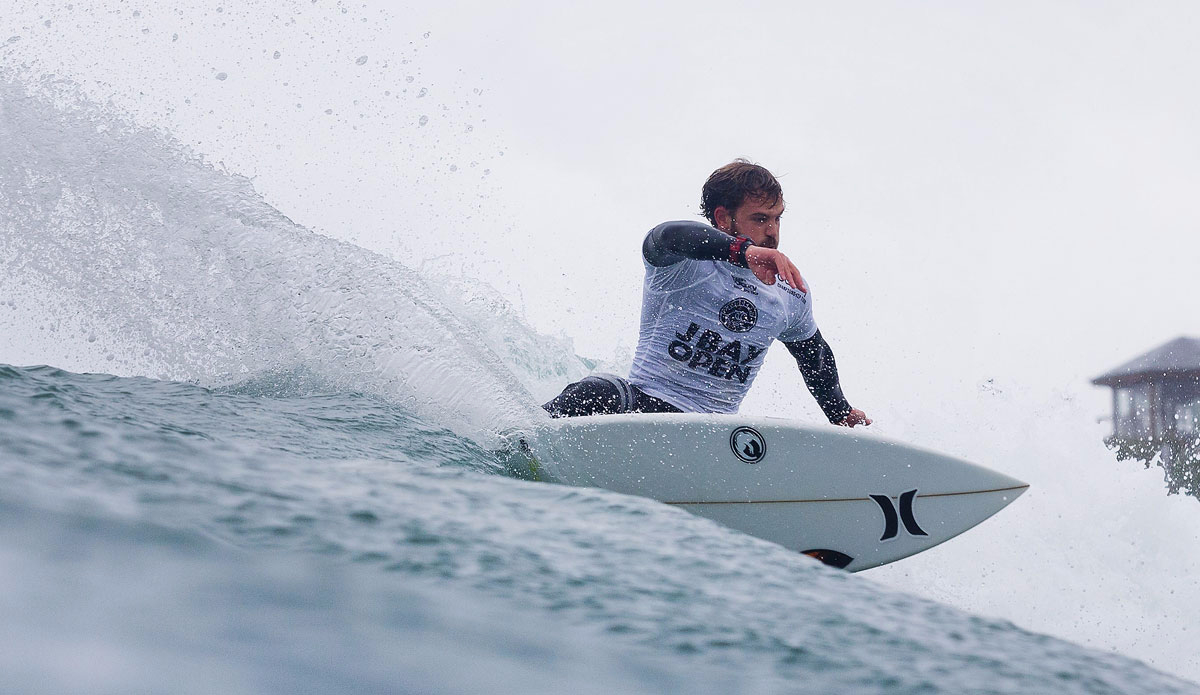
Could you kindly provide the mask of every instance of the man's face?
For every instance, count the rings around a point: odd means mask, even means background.
[[[718,229],[733,234],[748,237],[756,245],[768,248],[777,248],[778,244],[781,218],[785,208],[785,203],[781,198],[773,203],[768,199],[749,197],[732,213],[725,208],[718,208],[715,215]]]

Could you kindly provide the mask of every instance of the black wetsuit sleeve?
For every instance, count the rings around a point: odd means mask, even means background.
[[[818,330],[812,337],[807,340],[783,343],[796,360],[808,388],[831,423],[836,424],[842,422],[852,410],[842,391],[833,352]]]
[[[706,224],[690,221],[675,221],[661,224],[649,232],[644,241],[642,249],[645,260],[652,265],[658,267],[668,266],[686,259],[699,260],[713,260],[730,262],[746,268],[745,249],[752,244],[747,238],[730,236]]]

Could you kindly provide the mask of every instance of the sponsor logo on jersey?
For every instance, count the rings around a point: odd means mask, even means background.
[[[802,304],[807,302],[807,295],[803,291],[793,288],[781,279],[777,284],[787,293],[801,300]]]
[[[676,339],[667,347],[670,357],[685,364],[691,369],[729,380],[737,379],[741,383],[745,384],[754,366],[749,363],[761,355],[766,348],[735,340],[728,341],[715,331],[709,330],[702,330],[698,324],[691,322],[686,333],[676,333]]]
[[[750,330],[756,325],[758,314],[757,307],[748,299],[740,297],[727,302],[721,309],[719,313],[719,320],[724,327],[733,332],[746,332]]]
[[[735,275],[730,277],[732,277],[732,281],[736,288],[740,290],[756,296],[759,294],[759,289],[743,278]]]

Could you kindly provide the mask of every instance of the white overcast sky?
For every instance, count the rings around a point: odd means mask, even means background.
[[[638,276],[636,241],[660,219],[694,214],[700,182],[713,167],[742,154],[781,174],[789,204],[783,246],[814,283],[819,320],[839,348],[863,362],[960,364],[963,356],[1015,371],[1028,368],[1039,378],[1080,377],[1182,332],[1200,333],[1200,315],[1190,307],[1200,258],[1197,106],[1194,4],[984,3],[757,4],[737,10],[604,5],[604,9],[482,13],[448,25],[448,53],[474,57],[493,88],[492,111],[526,169],[505,187],[539,246],[539,257],[563,268],[564,292],[534,292],[578,312],[567,331],[587,341],[586,321],[627,320],[619,308],[586,316],[604,278]],[[636,299],[636,289],[613,297],[617,308]],[[555,313],[554,304],[542,304],[535,314]]]
[[[737,156],[750,157],[780,175],[788,202],[782,245],[813,284],[818,320],[860,393],[887,378],[897,388],[871,395],[887,401],[912,388],[896,374],[935,380],[948,370],[974,378],[1030,379],[1047,387],[1074,384],[1178,334],[1200,334],[1200,313],[1194,310],[1200,215],[1200,63],[1193,52],[1200,7],[1188,2],[1124,3],[1074,2],[674,3],[230,3],[17,3],[4,60],[65,76],[170,132],[231,171],[254,176],[257,187],[286,214],[309,227],[405,258],[449,258],[509,296],[539,329],[572,336],[581,354],[609,357],[635,343],[641,270],[637,244],[646,230],[663,219],[695,217],[700,184],[711,170]]]

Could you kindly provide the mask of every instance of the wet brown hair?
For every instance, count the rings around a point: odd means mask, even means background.
[[[709,221],[715,225],[715,210],[719,207],[724,207],[733,213],[747,198],[760,199],[772,207],[782,199],[782,188],[778,181],[768,170],[745,159],[739,158],[713,172],[706,181],[702,190],[701,211]]]

